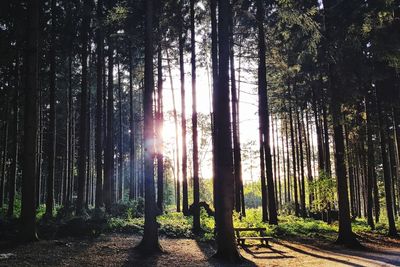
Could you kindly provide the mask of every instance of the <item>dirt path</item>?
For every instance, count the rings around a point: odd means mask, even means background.
[[[89,240],[67,239],[47,241],[41,241],[37,243],[12,247],[8,244],[0,244],[0,266],[141,266],[227,266],[210,259],[214,252],[214,248],[208,243],[197,242],[191,239],[171,239],[161,238],[161,244],[166,252],[150,257],[142,257],[132,248],[140,242],[140,236],[116,234],[103,236],[96,239]],[[300,244],[292,241],[273,241],[270,247],[251,246],[241,250],[242,255],[249,261],[241,265],[244,266],[350,266],[400,266],[400,246],[385,247],[380,245],[378,249],[362,251],[347,250],[342,248],[332,247],[322,249],[309,245]]]

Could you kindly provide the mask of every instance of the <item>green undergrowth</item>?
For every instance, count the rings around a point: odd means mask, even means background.
[[[331,224],[310,218],[299,218],[292,215],[279,216],[279,223],[277,226],[262,222],[262,216],[261,209],[248,209],[246,212],[246,217],[240,217],[238,213],[234,213],[234,227],[245,227],[250,228],[261,227],[266,229],[265,234],[272,237],[278,238],[321,239],[319,240],[333,241],[337,237],[338,227],[337,221]],[[170,238],[193,238],[192,229],[192,216],[185,216],[181,213],[173,212],[169,212],[157,217],[159,225],[159,233]],[[107,231],[114,232],[135,233],[142,234],[144,222],[143,218],[133,218],[129,219],[115,218],[111,218],[108,222]],[[376,224],[375,229],[371,230],[365,219],[356,219],[352,224],[355,233],[372,233],[384,235],[387,233],[387,226],[385,222]],[[214,218],[207,215],[207,214],[202,208],[201,217],[201,225],[204,233],[198,238],[203,241],[209,241],[214,239]],[[245,236],[260,234],[256,232],[242,232],[241,235]]]
[[[144,222],[143,214],[144,210],[144,205],[143,200],[140,200],[124,203],[115,204],[112,208],[110,214],[106,214],[104,210],[96,211],[90,208],[84,216],[75,216],[73,212],[74,208],[72,207],[68,210],[56,207],[55,217],[49,220],[43,217],[45,211],[44,206],[40,206],[37,211],[37,215],[39,234],[42,238],[47,239],[70,236],[88,236],[95,237],[105,233],[110,233],[143,234]],[[337,222],[329,224],[322,221],[309,218],[299,218],[292,215],[279,216],[279,225],[270,225],[262,221],[262,212],[260,208],[253,208],[246,210],[246,216],[242,217],[237,213],[233,213],[234,227],[262,227],[266,229],[265,234],[272,237],[279,238],[317,239],[322,240],[332,241],[337,237],[338,226]],[[208,215],[202,207],[201,212],[201,220],[202,234],[199,236],[194,236],[192,232],[192,217],[184,215],[167,208],[165,213],[157,217],[157,221],[159,225],[159,234],[171,238],[196,238],[202,241],[210,241],[214,239],[214,231],[215,225],[214,218]],[[369,227],[365,219],[356,219],[352,224],[355,233],[369,233],[386,235],[388,227],[384,220],[380,223],[376,224],[374,231]],[[0,237],[5,236],[12,238],[13,233],[18,234],[18,221],[15,217],[12,219],[5,219],[4,210],[2,215],[0,211],[0,225],[4,233],[0,230]],[[257,235],[257,232],[243,232],[242,236],[251,235]],[[400,220],[397,225],[400,230]]]

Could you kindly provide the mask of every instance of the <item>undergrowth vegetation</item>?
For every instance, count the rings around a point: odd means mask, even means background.
[[[49,222],[43,217],[44,211],[44,207],[40,206],[37,211],[37,218],[39,222],[39,233],[41,233],[41,237],[46,239],[69,236],[97,236],[104,233],[112,233],[143,234],[144,218],[143,219],[144,206],[143,198],[139,200],[116,204],[112,208],[111,215],[105,215],[105,211],[96,211],[92,208],[85,217],[77,217],[67,210],[63,209],[56,209],[57,214],[53,220]],[[338,228],[337,221],[331,224],[310,218],[299,218],[292,215],[279,216],[279,225],[275,226],[262,221],[262,213],[260,208],[251,208],[246,211],[246,217],[242,217],[238,213],[234,213],[234,227],[262,227],[266,229],[265,234],[272,237],[279,238],[315,238],[332,241],[336,238]],[[192,231],[192,217],[184,215],[167,208],[165,213],[157,218],[159,225],[159,233],[170,238],[194,238]],[[201,237],[196,237],[202,241],[210,241],[214,239],[214,231],[215,225],[214,218],[208,214],[202,207],[201,212],[201,226],[203,231]],[[375,229],[371,230],[365,219],[356,219],[353,223],[353,229],[355,233],[362,233],[366,232],[386,235],[388,226],[385,222],[377,223]],[[18,233],[17,224],[15,224],[16,219],[5,219],[3,210],[0,214],[0,237],[5,237]],[[243,232],[243,235],[254,235],[259,233]]]

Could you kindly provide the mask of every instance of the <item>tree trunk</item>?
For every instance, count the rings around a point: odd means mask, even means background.
[[[156,119],[157,125],[156,124],[157,138],[157,206],[161,213],[163,212],[164,198],[164,173],[163,140],[163,123],[164,119],[163,110],[163,81],[162,58],[162,53],[161,40],[159,40],[158,55],[158,84],[157,89],[158,93],[157,102],[157,115]]]
[[[261,126],[263,124],[261,115],[259,115],[259,126],[260,124],[259,133],[260,151],[259,149],[260,157],[260,168],[261,188],[261,194],[262,200],[261,198],[262,206],[262,221],[267,223],[268,219],[268,206],[267,187],[266,183],[265,166],[265,161],[264,146],[265,148],[263,137],[263,132]],[[263,113],[262,112],[261,109],[261,105],[259,105],[259,114]]]
[[[91,190],[90,189],[91,163],[91,105],[92,107],[91,99],[92,99],[90,90],[88,90],[88,96],[87,101],[88,105],[87,114],[86,124],[87,122],[86,139],[86,149],[87,153],[86,164],[86,183],[85,192],[84,205],[86,210],[89,210],[90,194]],[[88,77],[88,82],[90,81],[90,77]],[[90,84],[88,84],[88,88],[90,88]],[[89,61],[90,63],[90,58]]]
[[[216,133],[215,126],[214,101],[216,100],[216,93],[218,89],[218,85],[219,75],[218,76],[219,69],[219,65],[218,58],[219,60],[218,49],[218,33],[217,10],[217,6],[218,0],[210,0],[210,6],[211,28],[211,47],[212,81],[212,98],[211,96],[212,102],[212,110],[210,115],[211,121],[212,143],[213,166],[212,167],[213,191],[213,195],[214,203],[218,202],[218,196],[220,195],[216,194],[217,190],[215,181],[216,177],[216,170],[217,166],[215,165],[216,161],[214,157],[216,149],[215,141],[215,137]],[[217,224],[216,227],[217,230]]]
[[[215,196],[218,196],[214,199],[215,205],[216,235],[217,251],[214,257],[232,262],[237,262],[241,260],[240,254],[237,248],[235,235],[233,229],[233,221],[232,217],[234,194],[234,189],[233,162],[230,119],[229,96],[229,23],[227,18],[231,17],[230,10],[230,4],[228,0],[219,0],[219,25],[218,29],[219,45],[219,67],[218,86],[213,94],[214,125],[215,141],[214,161],[215,171],[214,184]]]
[[[289,140],[289,135],[288,131],[287,118],[285,118],[285,128],[286,146],[286,153],[287,171],[287,200],[290,205],[291,202],[291,192],[290,173],[290,159]],[[289,208],[289,214],[291,211],[289,206]]]
[[[195,26],[195,0],[190,0],[190,20],[191,42],[191,50],[192,84],[192,124],[193,146],[193,201],[194,199],[193,208],[193,233],[199,233],[201,229],[200,224],[200,208],[199,204],[200,200],[199,171],[198,148],[198,131],[197,127],[198,121],[197,115],[196,74],[196,61]]]
[[[161,248],[158,239],[158,225],[156,219],[157,209],[155,197],[154,176],[154,126],[152,102],[152,98],[154,90],[153,63],[153,33],[154,5],[153,1],[146,1],[145,40],[145,82],[143,102],[144,120],[144,124],[145,168],[145,218],[143,239],[139,245],[138,248],[147,254],[153,253],[159,251]]]
[[[180,167],[179,156],[180,152],[179,147],[179,140],[178,123],[178,119],[176,107],[175,94],[172,75],[170,60],[168,53],[168,49],[165,51],[167,52],[168,64],[168,69],[171,87],[172,98],[173,108],[173,114],[175,129],[175,136],[176,156],[176,160],[175,158],[176,164],[176,208],[177,212],[181,212],[181,208],[180,203],[181,203],[180,196],[180,187],[181,189],[180,182]]]
[[[56,63],[55,46],[56,36],[55,21],[56,17],[55,12],[56,4],[56,0],[51,0],[51,39],[50,58],[49,97],[49,125],[48,150],[48,173],[46,187],[47,187],[46,202],[46,217],[53,217],[54,201],[54,180],[55,168],[56,146],[56,99],[55,95],[56,85]]]
[[[76,209],[76,213],[80,215],[84,212],[85,205],[86,179],[86,174],[87,170],[86,166],[87,154],[87,108],[88,86],[88,38],[90,22],[90,4],[89,0],[84,0],[83,13],[82,27],[81,32],[81,41],[82,45],[81,58],[82,71],[81,84],[81,104],[79,141],[78,162],[78,191]]]
[[[350,206],[351,214],[355,219],[356,213],[356,196],[355,192],[356,190],[354,172],[354,168],[353,164],[352,153],[349,142],[347,126],[345,124],[344,130],[345,144],[347,157],[347,164],[349,177],[350,193]]]
[[[283,128],[284,118],[281,118],[281,129],[282,133],[281,136],[282,154],[283,175],[283,183],[284,203],[286,204],[289,202],[288,197],[287,179],[286,181],[287,172],[290,170],[286,170],[285,153],[285,143],[284,139]],[[282,201],[281,204],[283,203]],[[286,128],[286,125],[285,126]]]
[[[389,159],[390,171],[392,182],[392,192],[393,204],[393,208],[394,216],[396,217],[398,213],[397,212],[396,189],[397,175],[396,169],[395,154],[394,147],[395,143],[394,139],[392,139],[390,134],[391,130],[389,128],[388,133],[388,140],[387,140],[389,151]],[[388,121],[388,125],[393,125],[391,121]]]
[[[263,123],[259,125],[263,132],[263,136],[265,157],[266,177],[267,181],[268,197],[269,224],[277,224],[277,216],[275,195],[274,190],[274,186],[270,142],[269,119],[268,94],[267,93],[267,82],[266,78],[267,74],[266,69],[266,47],[265,38],[264,21],[265,13],[263,4],[261,0],[257,0],[257,9],[258,31],[258,38],[259,60],[258,74],[259,96],[259,105],[261,106],[260,110],[262,113],[258,115],[263,117],[261,118]]]
[[[74,153],[73,143],[74,115],[73,101],[72,82],[72,60],[73,62],[72,55],[72,40],[69,48],[68,63],[68,117],[69,115],[68,122],[68,136],[67,143],[69,156],[68,154],[68,171],[67,175],[68,179],[66,200],[65,205],[68,209],[72,201],[73,189],[73,181]],[[68,9],[68,14],[71,14],[71,8]]]
[[[135,136],[135,126],[134,122],[135,118],[134,119],[135,112],[134,114],[133,93],[133,65],[132,50],[131,43],[129,43],[129,95],[130,111],[129,116],[130,130],[130,148],[129,167],[130,171],[129,188],[130,188],[129,193],[129,199],[136,199],[137,195],[136,181],[135,170],[135,151],[136,147]]]
[[[367,158],[368,162],[367,175],[367,221],[369,226],[374,230],[373,209],[373,188],[374,184],[373,184],[375,173],[375,166],[374,149],[372,137],[373,132],[372,128],[371,107],[371,97],[369,92],[365,100],[366,125],[367,145]],[[379,199],[375,199],[375,201],[379,201]]]
[[[118,104],[119,104],[118,108],[119,122],[118,153],[118,188],[117,195],[118,195],[117,199],[121,201],[122,199],[123,201],[123,188],[124,190],[123,181],[123,176],[124,178],[123,171],[123,128],[122,101],[122,87],[121,82],[120,61],[120,55],[118,52],[118,62],[117,66],[118,74]]]
[[[290,128],[291,144],[292,148],[292,152],[293,172],[293,186],[295,206],[295,216],[299,216],[299,208],[298,195],[297,182],[296,163],[296,157],[295,142],[293,118],[292,105],[291,100],[289,103],[289,112]],[[289,86],[289,90],[291,90],[290,88]]]
[[[386,207],[389,226],[389,236],[397,236],[397,230],[395,224],[393,208],[392,187],[392,183],[390,175],[390,168],[388,155],[387,132],[388,131],[385,116],[385,109],[381,105],[379,96],[377,96],[378,116],[379,125],[382,160],[384,175],[384,183],[385,191]]]
[[[106,211],[110,212],[111,206],[115,200],[115,191],[114,168],[114,130],[113,124],[114,114],[113,109],[114,105],[113,82],[113,72],[114,64],[113,59],[114,55],[114,46],[111,38],[108,38],[108,77],[108,85],[107,92],[108,96],[107,103],[107,133],[106,140],[105,159],[104,182],[104,192],[103,194]]]
[[[305,136],[306,151],[307,171],[308,184],[309,192],[309,210],[311,211],[313,206],[313,202],[315,197],[314,194],[313,182],[312,161],[312,147],[313,147],[310,141],[313,138],[312,131],[310,131],[309,123],[310,119],[308,111],[307,110],[305,116],[306,122],[306,126],[304,131],[303,132]],[[302,120],[304,124],[304,119],[302,115]]]
[[[300,194],[301,210],[301,214],[304,219],[306,216],[306,208],[305,197],[306,199],[305,192],[305,184],[304,163],[304,156],[303,151],[304,153],[303,146],[303,135],[302,130],[303,126],[301,121],[300,119],[300,115],[298,109],[297,110],[297,122],[299,149],[300,170],[300,174],[301,180],[300,178],[301,186]],[[302,116],[302,112],[301,110],[301,114]]]
[[[313,108],[314,116],[315,121],[317,138],[318,154],[318,163],[319,169],[318,167],[319,172],[325,169],[325,163],[323,159],[323,152],[322,139],[322,135],[321,126],[319,122],[320,121],[319,116],[315,90],[313,87],[312,96],[312,104]]]
[[[17,173],[18,165],[17,167],[18,159],[18,150],[19,146],[18,143],[19,121],[19,108],[18,104],[20,86],[19,81],[19,56],[17,55],[15,70],[15,83],[13,105],[13,126],[11,135],[13,138],[10,149],[10,154],[11,162],[9,179],[8,184],[9,185],[8,192],[9,193],[8,198],[8,205],[7,216],[11,218],[14,214],[14,210],[16,187]]]
[[[337,179],[337,186],[339,209],[339,233],[338,238],[336,242],[341,244],[354,245],[358,245],[358,241],[356,240],[355,236],[352,231],[351,225],[349,203],[346,173],[344,158],[345,149],[344,149],[343,126],[339,118],[341,113],[340,106],[336,98],[333,98],[331,106],[334,129],[335,153],[336,165],[335,167]]]
[[[41,203],[43,203],[41,196],[45,194],[42,194],[43,190],[42,187],[44,183],[42,176],[43,151],[43,146],[44,140],[43,142],[44,128],[44,115],[43,98],[42,91],[39,85],[38,84],[39,89],[38,96],[39,97],[38,104],[39,121],[38,124],[39,126],[37,138],[37,154],[36,152],[37,158],[37,168],[36,197],[35,196],[36,202],[36,208],[38,208]]]
[[[6,175],[6,171],[8,148],[8,135],[9,129],[8,131],[9,125],[8,121],[9,119],[9,104],[7,100],[6,102],[4,116],[4,123],[3,128],[4,126],[3,134],[3,138],[2,142],[3,146],[3,151],[2,158],[0,184],[0,208],[2,208],[4,204],[5,190]]]
[[[235,186],[235,208],[236,212],[242,212],[245,216],[245,211],[241,208],[244,201],[242,197],[243,189],[242,171],[241,154],[240,142],[239,125],[239,107],[238,96],[236,85],[234,57],[234,53],[233,20],[233,15],[230,18],[230,57],[231,91],[232,122],[233,140],[233,148],[234,164]]]
[[[327,114],[326,107],[325,103],[323,101],[322,107],[323,121],[324,143],[325,161],[324,165],[325,167],[325,171],[330,177],[331,175],[331,167],[330,154],[329,135],[329,131]]]
[[[96,41],[97,45],[96,50],[97,57],[96,68],[96,110],[95,143],[95,150],[96,180],[96,184],[95,209],[98,210],[103,206],[103,162],[102,158],[103,148],[103,116],[103,72],[104,67],[103,63],[104,53],[104,38],[103,34],[102,27],[98,27],[96,33]],[[102,25],[103,21],[103,0],[98,0],[96,9],[98,22]]]
[[[37,106],[38,78],[38,44],[39,22],[39,12],[40,6],[38,0],[33,0],[28,2],[28,20],[27,31],[28,37],[25,66],[26,66],[25,95],[24,130],[23,148],[24,146],[22,175],[21,226],[21,238],[27,241],[33,241],[37,240],[36,227],[35,187],[36,175],[36,157],[37,133],[38,127],[37,123],[38,119]]]
[[[185,88],[185,81],[184,60],[184,56],[185,36],[183,24],[184,24],[184,18],[182,13],[183,11],[184,0],[180,0],[179,10],[181,19],[179,32],[180,36],[179,37],[179,56],[180,72],[181,94],[181,105],[182,111],[181,109],[182,135],[182,178],[183,208],[183,212],[186,216],[188,212],[188,193],[187,172],[187,146],[186,135],[187,137],[186,130],[186,111]]]

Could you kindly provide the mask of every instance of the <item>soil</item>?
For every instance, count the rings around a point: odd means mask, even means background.
[[[12,244],[8,242],[0,242],[0,266],[141,266],[233,266],[219,262],[211,257],[216,252],[212,243],[201,242],[191,239],[181,239],[159,238],[164,251],[152,256],[142,256],[135,248],[142,238],[138,235],[116,234],[107,234],[94,239],[84,239],[70,238],[55,240],[43,240],[35,243],[25,244]],[[289,240],[273,239],[268,247],[255,244],[240,248],[240,252],[246,260],[240,266],[364,266],[400,266],[400,240],[368,234],[360,237],[365,248],[361,250],[353,250],[333,245],[329,243],[314,239],[302,240]]]

